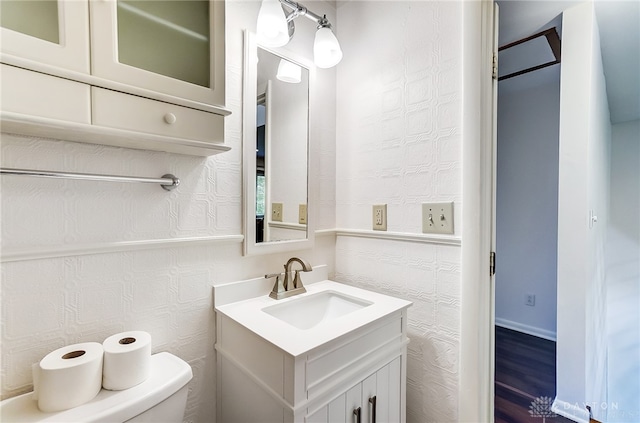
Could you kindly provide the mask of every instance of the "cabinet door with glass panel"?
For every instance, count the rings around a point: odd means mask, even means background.
[[[91,31],[91,73],[98,77],[149,90],[214,106],[224,106],[224,1],[192,0],[111,0],[95,1],[90,1]]]
[[[20,65],[25,65],[24,60],[35,62],[86,74],[90,73],[89,56],[89,22],[88,3],[84,1],[31,0],[0,0],[0,36],[2,40],[1,49],[3,56],[3,62],[16,64],[17,59]]]

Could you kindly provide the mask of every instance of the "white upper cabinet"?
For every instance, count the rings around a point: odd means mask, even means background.
[[[3,64],[2,85],[13,89],[1,92],[0,122],[5,132],[75,141],[205,156],[227,151],[229,147],[224,146],[224,117],[230,113],[225,107],[225,2],[218,0],[0,0],[1,58]],[[63,96],[54,95],[69,81],[74,89]],[[85,108],[79,118],[65,111],[77,109],[79,105]],[[51,114],[61,108],[66,113]]]
[[[20,0],[1,0],[0,5],[0,18],[2,46],[2,53],[10,56],[14,56],[32,61],[83,73],[89,73],[90,69],[89,58],[89,20],[88,3],[84,1],[63,1],[41,0],[28,1]]]
[[[113,81],[207,104],[224,106],[224,2],[201,0],[92,0],[90,9],[91,25],[91,71],[93,75]]]

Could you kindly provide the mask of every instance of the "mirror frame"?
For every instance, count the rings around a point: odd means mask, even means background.
[[[242,107],[243,129],[243,170],[244,246],[244,255],[254,255],[269,254],[313,248],[315,239],[315,196],[312,191],[311,174],[313,176],[311,155],[313,118],[312,108],[315,98],[315,66],[309,61],[290,52],[280,52],[261,46],[260,48],[273,54],[295,63],[307,69],[309,73],[309,107],[307,131],[307,235],[305,239],[275,241],[256,243],[256,208],[255,204],[256,198],[256,130],[257,114],[256,109],[257,87],[257,50],[258,46],[255,34],[245,29],[244,34],[243,103]]]

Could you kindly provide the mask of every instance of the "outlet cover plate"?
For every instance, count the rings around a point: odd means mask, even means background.
[[[299,207],[299,224],[307,224],[307,205],[305,204],[300,204]]]
[[[526,294],[525,295],[525,305],[535,307],[535,294],[528,293]]]
[[[441,203],[422,203],[422,233],[445,234],[454,234],[453,209],[453,202],[445,202]]]
[[[271,220],[275,222],[282,222],[283,220],[283,204],[281,203],[272,203],[272,218]]]
[[[380,205],[373,205],[372,214],[372,224],[374,230],[387,231],[387,204],[382,204]]]

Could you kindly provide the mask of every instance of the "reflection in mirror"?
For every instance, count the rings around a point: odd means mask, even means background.
[[[306,238],[307,168],[308,121],[309,84],[308,70],[295,63],[262,48],[258,47],[256,116],[256,243]]]
[[[254,34],[246,33],[243,107],[245,228],[245,254],[263,254],[309,248],[313,245],[312,219],[313,211],[309,199],[309,146],[310,96],[313,77],[313,68],[307,61],[287,52],[286,56],[256,45]]]

